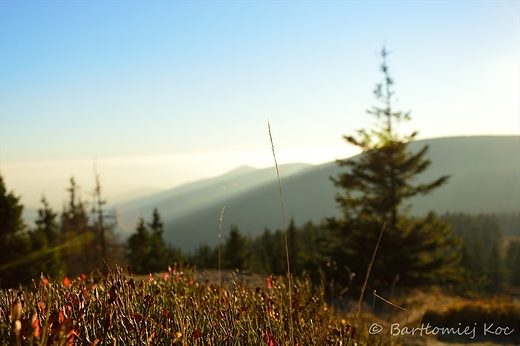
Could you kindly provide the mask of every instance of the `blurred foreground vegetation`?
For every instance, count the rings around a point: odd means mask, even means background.
[[[436,336],[439,340],[469,342],[486,341],[512,345],[520,343],[520,304],[504,298],[489,300],[465,300],[443,295],[442,291],[410,292],[405,296],[396,297],[395,301],[407,309],[380,299],[374,292],[374,305],[364,304],[361,314],[355,314],[356,306],[340,310],[325,300],[325,285],[313,285],[309,278],[295,279],[292,283],[291,299],[286,278],[279,276],[269,276],[255,281],[233,274],[230,280],[207,279],[194,269],[186,267],[173,267],[158,275],[137,276],[117,266],[112,270],[56,280],[43,276],[33,282],[31,289],[20,291],[10,289],[0,291],[0,344],[7,345],[287,345],[428,345]],[[475,330],[474,334],[461,332],[467,326]],[[487,323],[487,336],[484,330]]]

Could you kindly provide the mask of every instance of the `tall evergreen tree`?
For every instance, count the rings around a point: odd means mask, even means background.
[[[80,187],[76,183],[74,177],[70,177],[70,187],[66,189],[69,194],[69,202],[64,208],[61,217],[61,231],[65,246],[64,253],[69,275],[74,276],[78,275],[84,272],[88,272],[96,268],[95,237],[90,227],[86,207],[79,194]]]
[[[150,254],[149,263],[149,270],[153,272],[157,272],[167,270],[168,262],[168,254],[166,245],[164,239],[163,240],[164,226],[162,220],[157,208],[155,208],[152,215],[152,219],[150,223],[148,223],[148,227],[151,232],[151,239],[150,239],[152,251]]]
[[[53,210],[44,196],[42,196],[41,201],[42,205],[38,210],[38,217],[35,222],[37,227],[31,233],[32,252],[39,254],[31,266],[33,268],[32,273],[33,278],[36,278],[41,272],[52,277],[57,277],[61,272],[66,273],[66,268],[65,264],[62,260],[60,246],[61,242],[60,233],[60,228],[57,221],[58,214]]]
[[[94,198],[95,200],[93,204],[92,212],[94,215],[95,219],[93,227],[96,236],[96,240],[95,244],[96,248],[97,265],[99,269],[103,266],[103,262],[107,260],[107,234],[110,228],[106,223],[104,211],[103,206],[107,203],[102,197],[102,193],[100,181],[99,176],[97,172],[97,168],[94,162],[94,175],[95,181]]]
[[[180,265],[180,264],[184,263],[187,259],[182,250],[180,247],[176,247],[169,243],[166,247],[167,257],[166,264],[172,266],[176,263]]]
[[[285,247],[285,238],[283,230],[278,230],[273,233],[270,230],[266,229],[260,240],[261,244],[262,251],[263,257],[266,262],[266,273],[277,275],[285,275],[287,268],[286,256]]]
[[[507,251],[505,257],[504,269],[506,278],[505,282],[512,286],[520,286],[520,271],[519,267],[520,259],[520,239],[513,239],[508,240],[508,244]]]
[[[292,274],[298,274],[302,271],[300,257],[301,246],[299,237],[300,233],[295,224],[294,219],[291,218],[289,225],[287,229],[287,235],[289,254],[290,267]]]
[[[127,257],[134,273],[139,274],[150,273],[149,259],[153,250],[151,244],[151,235],[145,224],[144,218],[140,218],[136,228],[136,232],[129,237],[127,246],[128,250]]]
[[[20,202],[20,197],[15,196],[12,191],[8,193],[2,176],[0,174],[0,287],[13,287],[20,283],[26,283],[31,277],[26,265],[23,265],[23,260],[30,250],[30,240],[26,231],[26,228],[22,218],[23,206]]]
[[[303,268],[313,281],[319,283],[322,278],[321,276],[327,263],[331,261],[330,255],[335,247],[336,239],[331,236],[331,232],[327,229],[326,225],[322,224],[316,225],[309,221],[302,227],[301,236],[301,261]],[[345,267],[341,268],[346,270]]]
[[[274,274],[280,266],[278,263],[279,262],[278,249],[276,242],[275,236],[270,230],[266,228],[262,234],[257,237],[251,246],[252,256],[255,264],[259,267],[258,272],[261,272],[263,274]],[[282,264],[286,262],[282,262]]]
[[[195,254],[190,258],[190,262],[198,268],[205,269],[218,269],[218,248],[216,247],[213,248],[206,244],[202,244],[195,250]]]
[[[246,261],[247,250],[246,249],[246,240],[240,233],[237,226],[232,225],[230,229],[229,238],[228,238],[225,246],[224,257],[225,266],[230,269],[240,269],[238,270],[244,269],[244,265]]]
[[[127,240],[127,257],[134,272],[140,274],[152,272],[159,272],[167,269],[169,259],[183,259],[182,252],[172,247],[168,248],[165,243],[163,238],[164,228],[162,220],[157,208],[155,208],[150,222],[146,223],[143,218],[138,221],[136,232]]]
[[[95,249],[96,259],[95,263],[98,268],[102,268],[106,266],[111,267],[118,263],[122,263],[125,258],[125,249],[123,244],[119,243],[117,235],[114,231],[116,224],[114,215],[106,212],[104,208],[107,202],[102,196],[102,188],[96,164],[94,162],[94,169],[95,187],[93,193],[94,199],[92,205],[92,223],[91,227],[92,231],[95,236]]]
[[[493,293],[499,292],[503,288],[504,278],[503,265],[502,260],[498,243],[495,241],[492,245],[492,247],[487,260],[487,265],[486,272],[488,281],[487,290]]]
[[[470,255],[472,260],[468,268],[469,272],[476,276],[481,276],[485,274],[484,260],[488,252],[485,252],[483,247],[482,240],[480,234],[475,234],[474,238],[470,243],[471,246],[470,251],[471,249]]]
[[[515,245],[513,251],[511,251],[510,259],[508,263],[510,270],[511,268],[508,282],[511,286],[515,286],[520,287],[520,243],[516,243],[516,247]]]
[[[455,279],[460,273],[458,266],[459,254],[456,241],[451,236],[451,231],[448,225],[438,220],[433,213],[422,219],[413,219],[407,216],[406,200],[414,196],[427,194],[446,183],[449,176],[443,176],[429,183],[414,183],[417,175],[424,172],[432,162],[426,158],[428,146],[415,153],[409,151],[408,144],[415,139],[417,132],[403,136],[397,134],[396,127],[401,122],[410,120],[410,113],[393,110],[394,82],[390,76],[387,64],[388,51],[384,47],[381,51],[383,82],[376,85],[374,92],[375,98],[383,104],[366,111],[375,117],[378,122],[375,129],[369,131],[364,129],[358,130],[357,136],[344,136],[346,141],[362,150],[360,157],[354,160],[338,160],[340,167],[346,167],[347,171],[332,179],[335,185],[344,192],[336,195],[336,200],[343,214],[343,218],[330,218],[329,228],[336,234],[338,245],[333,253],[339,266],[347,266],[360,275],[361,283],[373,253],[381,230],[386,226],[377,254],[370,281],[374,285],[390,286],[395,276],[399,275],[401,284],[410,285],[438,282]],[[344,281],[340,276],[337,280]]]

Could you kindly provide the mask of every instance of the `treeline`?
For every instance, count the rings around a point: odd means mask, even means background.
[[[287,271],[287,260],[285,248],[285,236],[283,230],[275,230],[265,229],[262,234],[254,238],[245,236],[241,234],[238,227],[234,225],[230,229],[228,235],[224,236],[224,240],[221,245],[221,269],[240,270],[263,274],[285,275]],[[292,219],[287,227],[287,241],[289,253],[290,270],[293,275],[301,275],[305,273],[319,280],[319,272],[327,266],[329,248],[332,241],[330,234],[323,226],[308,222],[299,228]],[[217,269],[219,264],[218,257],[218,246],[211,247],[206,244],[201,244],[194,253],[188,256],[190,263],[200,268]]]
[[[0,287],[15,287],[20,284],[28,284],[43,273],[52,277],[65,276],[75,276],[119,263],[125,260],[125,247],[118,242],[114,232],[114,218],[107,214],[103,208],[105,203],[102,197],[99,180],[96,173],[95,178],[96,185],[92,195],[92,201],[88,202],[82,199],[80,189],[74,178],[70,178],[70,185],[67,189],[69,197],[61,213],[55,212],[43,195],[34,228],[25,225],[22,218],[23,206],[13,192],[8,192],[2,177],[0,175]]]
[[[124,243],[119,242],[114,232],[115,219],[103,210],[105,202],[101,197],[101,187],[96,175],[96,186],[91,202],[82,199],[80,188],[72,177],[68,189],[68,201],[60,213],[55,212],[43,196],[34,228],[27,227],[22,220],[23,206],[13,192],[8,192],[0,175],[0,283],[2,287],[12,287],[21,283],[26,285],[43,273],[52,277],[65,276],[75,276],[118,264],[129,264],[137,275],[159,272],[176,263],[186,263],[201,269],[218,269],[219,263],[222,269],[239,270],[267,275],[285,275],[287,270],[284,231],[265,229],[262,234],[255,237],[244,236],[236,225],[231,227],[228,233],[224,232],[220,249],[220,262],[218,246],[201,245],[192,253],[185,253],[180,249],[164,241],[164,225],[159,212],[156,208],[149,220],[140,219],[132,236]],[[462,213],[448,213],[438,219],[451,225],[453,236],[459,239],[463,274],[460,281],[470,292],[497,293],[508,287],[520,287],[520,213],[474,215]],[[325,281],[334,287],[334,283],[341,282],[340,286],[336,285],[336,293],[345,292],[352,286],[361,286],[364,273],[354,273],[351,266],[338,264],[334,248],[342,242],[327,226],[327,222],[316,224],[310,221],[300,226],[291,219],[287,227],[287,235],[291,273],[298,276],[307,274],[315,282]]]
[[[464,291],[475,293],[497,293],[510,286],[520,287],[520,237],[508,236],[509,232],[505,231],[504,220],[515,229],[520,229],[520,214],[484,214],[448,213],[438,218],[451,226],[454,237],[458,239],[462,255],[461,264],[462,270],[459,285]],[[330,283],[347,277],[353,286],[361,286],[365,273],[353,273],[349,266],[340,267],[334,257],[334,244],[339,242],[325,224],[306,223],[298,227],[292,219],[287,228],[287,232],[291,271],[293,275],[308,275],[317,282],[324,278]],[[264,274],[284,275],[287,269],[284,236],[284,231],[265,229],[263,233],[256,237],[247,237],[241,234],[237,226],[232,226],[221,247],[221,266],[226,269],[241,270]],[[199,246],[189,258],[189,263],[201,268],[218,269],[218,246],[211,247],[204,244]],[[348,291],[349,287],[343,287],[339,289]]]
[[[467,273],[468,284],[472,286],[474,291],[498,292],[508,286],[520,286],[520,213],[500,214],[483,214],[473,215],[461,213],[447,213],[443,218],[450,222],[454,235],[460,238],[462,246],[462,265]]]

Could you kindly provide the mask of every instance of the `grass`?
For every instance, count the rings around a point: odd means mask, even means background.
[[[210,282],[197,280],[195,269],[183,268],[171,268],[163,274],[161,278],[150,276],[140,281],[129,272],[125,273],[121,267],[107,273],[54,281],[42,276],[31,291],[4,290],[0,292],[0,344],[21,345],[265,345],[292,345],[289,322],[293,321],[294,345],[345,345],[368,344],[368,318],[358,320],[356,325],[351,323],[348,316],[337,313],[324,301],[323,286],[314,287],[308,279],[297,279],[293,281],[291,305],[288,296],[287,280],[281,277],[268,277],[262,285],[247,285],[235,276],[235,280],[219,286]],[[383,345],[393,345],[397,340],[381,340]]]
[[[234,272],[226,272],[221,285],[217,284],[219,277],[218,272],[207,273],[184,267],[169,268],[165,273],[137,277],[117,266],[111,272],[82,275],[74,279],[64,278],[55,281],[43,276],[36,281],[32,289],[0,291],[0,345],[270,345],[328,345],[443,345],[440,341],[488,342],[516,344],[520,343],[520,304],[505,298],[490,300],[467,300],[448,296],[438,290],[413,291],[396,298],[395,302],[406,307],[407,311],[388,305],[395,312],[375,315],[368,303],[362,313],[357,315],[357,302],[352,301],[351,313],[338,311],[324,299],[324,285],[312,285],[309,279],[294,278],[291,304],[288,295],[288,280],[284,277],[241,276]],[[393,323],[399,323],[400,329],[417,327],[424,323],[445,327],[477,324],[480,331],[483,323],[494,323],[494,329],[508,326],[517,330],[509,339],[502,336],[470,339],[466,336],[452,338],[403,335],[390,335],[388,331]],[[385,331],[371,336],[368,331],[377,322]],[[294,340],[289,336],[291,319],[293,324]]]

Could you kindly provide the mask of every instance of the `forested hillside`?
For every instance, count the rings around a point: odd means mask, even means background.
[[[448,183],[429,195],[416,197],[410,200],[412,215],[423,215],[431,210],[441,214],[448,212],[456,213],[461,212],[473,214],[484,213],[507,213],[520,211],[520,141],[520,136],[481,136],[469,137],[442,138],[412,142],[409,149],[416,151],[424,145],[429,145],[429,156],[433,164],[425,173],[419,176],[418,182],[428,181],[437,176],[450,175]],[[156,204],[163,215],[165,226],[165,239],[190,251],[203,242],[212,245],[216,245],[218,221],[222,207],[227,206],[222,225],[226,230],[234,223],[246,234],[253,236],[259,235],[266,227],[272,229],[281,228],[280,205],[278,189],[274,168],[271,172],[273,179],[245,193],[224,196],[203,208],[171,216],[172,210],[176,210],[177,206],[173,201]],[[337,191],[330,179],[343,170],[334,162],[317,166],[286,176],[282,166],[280,170],[283,187],[287,218],[294,218],[299,225],[309,221],[318,223],[327,217],[340,215],[333,197]],[[247,183],[248,175],[243,175],[240,182]],[[143,215],[151,214],[151,208],[147,209]],[[207,195],[212,195],[212,190],[207,190]]]

